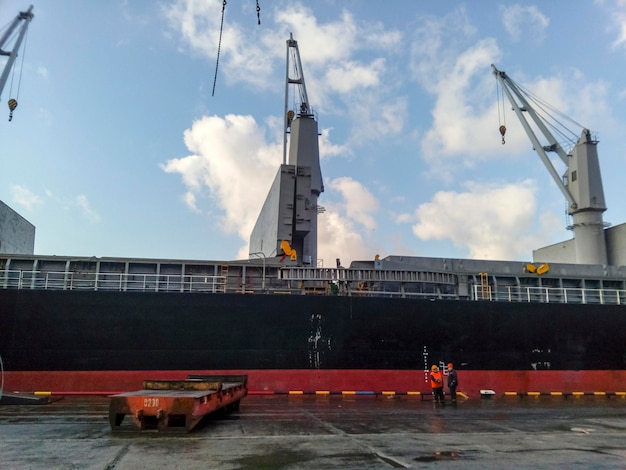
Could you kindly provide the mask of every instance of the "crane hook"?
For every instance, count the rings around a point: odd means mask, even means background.
[[[13,116],[13,112],[16,108],[18,104],[16,99],[9,99],[8,102],[8,106],[10,111],[9,118],[8,120],[11,121]]]
[[[502,137],[502,142],[503,146],[505,144],[505,140],[506,126],[502,125],[499,128],[500,133]]]

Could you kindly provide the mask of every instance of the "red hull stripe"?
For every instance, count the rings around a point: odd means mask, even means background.
[[[183,380],[190,374],[217,375],[248,375],[248,393],[257,395],[286,394],[295,396],[302,395],[402,395],[415,396],[430,395],[431,391],[424,371],[396,370],[202,370],[177,371],[52,371],[4,372],[4,393],[20,392],[62,395],[79,394],[107,395],[142,389],[144,380]],[[481,390],[493,391],[498,396],[581,396],[585,395],[626,397],[626,370],[548,371],[491,371],[459,370],[459,390],[470,396],[479,397]]]

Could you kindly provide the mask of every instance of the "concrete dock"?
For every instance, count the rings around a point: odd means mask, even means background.
[[[191,433],[169,435],[132,432],[113,433],[108,422],[109,397],[60,397],[47,404],[0,406],[0,469],[96,469],[100,470],[173,469],[350,469],[433,468],[438,467],[472,469],[495,468],[626,468],[626,399],[615,397],[495,397],[488,400],[477,398],[438,408],[428,399],[405,396],[307,396],[272,395],[245,397],[238,412],[210,416]]]

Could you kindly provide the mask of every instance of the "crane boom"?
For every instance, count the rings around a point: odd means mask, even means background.
[[[26,12],[19,12],[6,31],[0,39],[0,55],[9,56],[2,73],[0,76],[0,98],[2,93],[10,72],[11,71],[19,49],[27,30],[28,26],[34,15],[32,12],[33,8],[32,4]],[[19,25],[19,31],[18,36],[12,48],[8,51],[4,49],[6,46],[13,33]]]
[[[550,159],[547,154],[547,151],[555,151],[566,165],[567,163],[567,156],[563,149],[531,106],[515,84],[508,77],[505,72],[499,70],[492,64],[495,76],[508,98],[516,115],[520,121],[534,148],[558,187],[566,198],[570,207],[576,206],[576,202],[554,167]],[[549,142],[550,146],[542,146],[523,113],[526,111]]]
[[[583,129],[581,135],[570,153],[565,152],[544,121],[533,108],[517,85],[511,80],[505,72],[498,70],[492,63],[493,73],[504,91],[534,148],[568,203],[568,214],[572,216],[573,222],[570,228],[574,231],[576,250],[576,262],[583,264],[607,264],[607,254],[602,215],[606,208],[597,150],[597,140],[593,139],[588,129]],[[555,152],[567,167],[564,177],[560,177],[546,152]],[[549,145],[542,145],[532,128],[527,115],[547,140]]]
[[[310,109],[299,50],[297,41],[293,39],[293,34],[291,33],[287,41],[286,60],[285,100],[284,107],[284,128],[283,151],[283,164],[285,164],[287,159],[287,136],[291,122],[295,115],[290,115],[288,111],[289,107],[289,95],[290,85],[296,85],[299,98],[298,115],[311,115]]]

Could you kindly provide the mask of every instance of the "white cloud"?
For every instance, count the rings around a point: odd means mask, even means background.
[[[53,201],[54,205],[68,210],[72,211],[78,208],[84,217],[93,223],[98,223],[101,219],[99,214],[92,208],[87,196],[82,193],[72,198],[62,198],[58,197],[49,190],[44,190],[45,197]],[[27,188],[20,185],[12,185],[11,190],[12,200],[18,205],[29,211],[33,210],[44,204],[44,200],[39,196]]]
[[[222,213],[221,228],[225,233],[236,233],[243,243],[237,257],[247,258],[249,236],[282,158],[282,143],[267,143],[265,137],[265,130],[250,116],[229,115],[224,118],[216,116],[202,118],[194,123],[191,129],[185,131],[185,143],[192,154],[186,157],[169,160],[162,168],[166,172],[180,174],[187,189],[184,199],[192,210],[198,211],[202,200],[209,197]],[[359,183],[348,178],[339,178],[326,184],[324,199],[339,195],[341,202],[325,204],[323,198],[320,202],[327,210],[320,216],[318,228],[318,255],[327,261],[340,256],[350,260],[352,256],[360,258],[371,255],[366,246],[372,246],[371,240],[360,235],[364,228],[371,231],[377,227],[374,215],[378,208],[378,201]],[[328,147],[334,147],[327,138]]]
[[[325,23],[319,23],[312,10],[297,3],[289,5],[286,9],[276,12],[275,19],[279,29],[278,34],[286,38],[290,31],[298,42],[301,55],[305,56],[307,66],[316,67],[330,62],[337,63],[343,62],[351,56],[357,44],[357,26],[353,17],[350,13],[344,10],[337,20]]]
[[[209,196],[223,213],[221,227],[225,233],[236,233],[247,242],[270,185],[282,160],[282,143],[266,143],[265,138],[265,130],[259,126],[251,116],[228,115],[224,118],[216,116],[202,118],[194,122],[191,129],[184,132],[185,143],[192,155],[183,158],[171,159],[161,167],[168,173],[180,173],[187,188],[185,200],[191,209],[198,211],[198,199]]]
[[[322,159],[334,156],[350,156],[352,153],[351,149],[345,145],[341,145],[333,144],[330,140],[330,133],[333,128],[326,128],[321,131],[318,141],[320,155],[320,159]]]
[[[37,68],[36,72],[38,76],[45,80],[46,79],[48,78],[49,74],[48,68],[42,65],[39,65]]]
[[[391,138],[398,135],[404,130],[408,115],[408,100],[405,96],[385,98],[382,94],[356,94],[349,110],[350,115],[354,123],[349,141],[349,145],[362,145],[373,140],[382,140]]]
[[[263,40],[250,40],[250,34],[241,30],[239,25],[232,21],[224,21],[221,42],[219,41],[222,5],[222,1],[216,0],[180,0],[163,8],[163,13],[174,30],[182,36],[183,43],[195,53],[199,53],[209,59],[215,60],[219,44],[220,51],[219,74],[225,74],[224,82],[234,84],[243,82],[248,83],[256,87],[265,88],[271,83],[270,77],[273,71],[272,60],[282,55],[277,47],[269,47]],[[268,38],[267,33],[264,38]]]
[[[245,30],[231,19],[225,23],[220,56],[219,74],[224,74],[228,84],[246,83],[258,90],[274,86],[277,80],[282,80],[283,64],[286,38],[291,34],[298,43],[308,95],[315,112],[338,114],[355,113],[367,108],[370,119],[366,121],[360,119],[355,127],[355,142],[396,135],[402,128],[406,98],[396,97],[390,89],[399,79],[385,80],[386,60],[380,57],[368,57],[366,61],[358,57],[359,50],[393,52],[403,36],[398,31],[386,30],[378,23],[358,24],[352,14],[345,10],[333,21],[319,22],[311,9],[299,3],[293,3],[282,9],[264,10],[265,16],[270,18],[259,31]],[[181,35],[184,43],[192,50],[214,61],[218,40],[221,5],[219,1],[180,0],[164,9],[164,13],[173,29]],[[382,109],[384,113],[374,114],[371,109]],[[390,113],[396,115],[391,120]]]
[[[362,225],[366,230],[374,230],[377,225],[373,213],[378,212],[379,204],[375,198],[363,185],[349,177],[343,177],[332,180],[328,185],[329,188],[339,192],[343,197],[345,201],[344,210],[348,218]]]
[[[80,194],[74,198],[74,204],[81,209],[84,216],[93,223],[98,223],[101,219],[99,214],[95,211],[94,211],[89,202],[87,196]]]
[[[506,31],[514,42],[524,41],[526,43],[541,43],[545,36],[545,32],[549,25],[550,20],[534,5],[526,6],[517,4],[509,6],[501,6],[502,20]]]
[[[385,67],[385,59],[376,59],[368,66],[357,63],[352,61],[348,61],[342,64],[334,64],[329,67],[325,77],[325,81],[331,89],[343,93],[349,92],[356,88],[366,88],[378,85],[380,82],[380,76]]]
[[[326,210],[318,219],[318,257],[324,260],[325,266],[334,265],[335,258],[340,258],[346,267],[350,260],[361,259],[371,259],[381,250],[372,235],[377,227],[376,215],[379,209],[379,202],[360,182],[347,177],[341,177],[325,183],[327,193],[324,198],[329,202],[323,204]],[[335,201],[336,196],[340,196],[340,201]]]
[[[439,79],[438,84],[432,88],[436,95],[436,100],[433,110],[433,126],[424,135],[422,141],[422,149],[424,157],[434,169],[444,175],[454,169],[462,169],[463,165],[471,166],[477,161],[484,160],[500,151],[501,142],[498,138],[498,125],[497,102],[494,95],[495,80],[491,74],[490,64],[501,54],[494,40],[488,39],[480,41],[454,58]],[[458,154],[463,155],[463,160],[459,160]],[[490,87],[492,92],[484,93]]]
[[[494,38],[475,39],[476,30],[469,21],[464,8],[460,8],[441,18],[428,17],[420,20],[420,25],[411,39],[409,66],[413,79],[434,96],[435,102],[431,112],[433,120],[431,128],[421,134],[421,144],[422,156],[428,164],[428,171],[440,179],[450,181],[458,171],[494,156],[501,152],[498,126],[497,102],[494,95],[495,81],[489,65],[498,61],[501,52]],[[507,152],[516,149],[516,145],[508,145]],[[455,31],[454,35],[448,34],[451,29]]]
[[[617,38],[613,43],[613,48],[626,48],[626,0],[616,0],[615,6],[610,13],[610,17],[618,30],[617,34]]]
[[[527,257],[531,250],[540,246],[547,233],[561,231],[561,223],[549,214],[542,214],[542,227],[533,227],[536,209],[535,182],[527,180],[517,184],[487,185],[475,183],[466,183],[467,192],[443,191],[436,193],[431,201],[420,205],[414,214],[418,221],[413,227],[414,234],[422,240],[451,240],[455,246],[466,249],[470,258],[477,259],[516,259]]]
[[[31,211],[43,203],[42,199],[37,195],[26,187],[19,185],[12,185],[11,188],[11,196],[13,201],[18,205],[24,208],[29,211]]]
[[[485,38],[477,41],[473,39],[475,31],[468,23],[463,9],[440,19],[429,18],[417,32],[411,46],[410,67],[414,78],[434,96],[435,102],[432,112],[433,119],[431,128],[423,133],[421,144],[422,156],[428,164],[427,173],[449,183],[463,170],[491,160],[510,158],[528,154],[532,146],[518,119],[511,110],[508,100],[501,107],[502,113],[498,113],[498,101],[495,95],[495,82],[490,65],[498,62],[502,53],[494,38]],[[551,105],[555,110],[573,118],[585,127],[593,128],[610,115],[610,107],[606,104],[607,88],[601,81],[590,83],[582,73],[575,69],[568,69],[553,77],[539,77],[533,80],[521,80],[513,70],[509,75],[538,97]],[[450,41],[446,36],[445,22],[456,25],[459,33]],[[507,124],[506,146],[502,147],[498,129],[501,124]],[[580,132],[576,125],[566,123],[570,127]]]
[[[322,260],[325,267],[334,267],[336,257],[342,261],[342,265],[347,267],[352,260],[373,259],[376,253],[376,243],[353,220],[340,213],[340,207],[330,205],[326,205],[327,211],[319,216],[318,221],[318,258]]]
[[[447,70],[454,61],[459,51],[466,47],[467,43],[473,40],[477,30],[471,25],[463,8],[460,8],[440,18],[430,17],[420,18],[419,26],[408,41],[410,43],[408,67],[412,74],[412,78],[419,82],[427,91],[434,92],[443,76],[445,77]],[[453,30],[456,34],[449,34]]]

